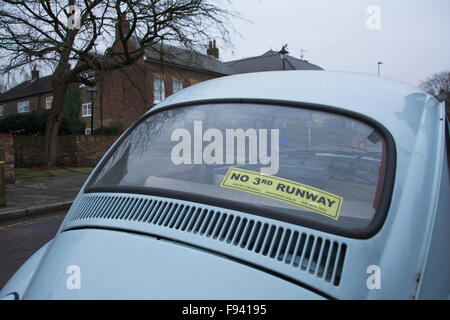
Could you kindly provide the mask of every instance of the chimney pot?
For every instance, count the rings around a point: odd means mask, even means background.
[[[211,40],[209,43],[209,47],[207,51],[207,55],[213,56],[217,59],[219,59],[219,50],[216,46],[216,42],[214,39],[213,43]]]
[[[123,16],[119,18],[119,20],[116,24],[116,40],[120,40],[119,27],[119,23],[120,25],[123,37],[126,37],[129,33],[131,28],[130,27],[130,23],[127,19],[125,15],[123,15]]]
[[[31,73],[32,77],[32,80],[38,79],[39,77],[39,71],[37,70],[37,66],[35,65]]]

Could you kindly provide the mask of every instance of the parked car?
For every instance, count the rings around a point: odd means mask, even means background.
[[[0,292],[0,297],[20,299],[388,299],[448,299],[450,291],[450,241],[449,130],[443,104],[412,86],[384,78],[360,74],[317,71],[287,71],[244,74],[210,80],[185,89],[169,97],[150,110],[125,132],[103,157],[82,188],[55,237],[25,263]]]

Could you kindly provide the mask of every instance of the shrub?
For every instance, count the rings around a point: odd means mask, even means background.
[[[32,135],[36,136],[45,134],[46,123],[48,118],[49,112],[48,110],[37,110],[39,111],[34,111],[24,114],[20,114],[8,116],[1,120],[0,121],[0,133],[10,133],[16,135]],[[78,128],[71,123],[69,119],[63,117],[59,131],[59,135],[79,134],[84,132],[84,124]]]
[[[80,114],[82,102],[81,97],[81,92],[78,84],[71,84],[68,88],[65,101],[63,105],[63,109],[62,113],[63,117],[63,122],[66,122],[65,126],[69,129],[67,133],[62,133],[60,129],[60,134],[84,134],[85,127],[85,123],[79,119]],[[60,125],[63,126],[63,124]]]
[[[10,133],[18,135],[43,135],[45,132],[46,121],[49,113],[45,110],[38,110],[40,111],[35,111],[25,114],[20,114],[8,116],[0,121],[0,132],[5,133]]]

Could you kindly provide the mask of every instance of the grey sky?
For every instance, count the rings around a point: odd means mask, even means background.
[[[252,22],[235,21],[234,26],[241,36],[232,36],[234,49],[220,48],[221,61],[226,61],[259,55],[270,49],[279,50],[283,44],[287,43],[290,54],[300,58],[300,50],[306,49],[305,59],[329,71],[350,71],[377,74],[377,61],[383,61],[381,75],[418,85],[423,80],[435,73],[446,70],[450,71],[450,0],[444,0],[232,0],[231,8]],[[371,31],[367,26],[368,15],[367,8],[371,5],[377,5],[381,10],[381,29]]]

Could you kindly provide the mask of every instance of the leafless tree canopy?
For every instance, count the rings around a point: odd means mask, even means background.
[[[438,98],[438,99],[442,99],[442,97],[448,96],[450,92],[450,72],[440,72],[427,79],[426,81],[422,81],[420,86],[425,92]],[[448,100],[447,103],[448,105]]]
[[[0,72],[7,80],[12,71],[23,68],[30,70],[30,66],[49,67],[53,73],[52,83],[54,91],[54,99],[46,130],[46,142],[45,153],[49,157],[48,164],[52,165],[56,156],[56,139],[61,120],[61,113],[66,91],[69,83],[76,82],[92,86],[96,81],[82,76],[87,70],[93,71],[114,70],[132,64],[142,57],[146,47],[162,43],[178,45],[190,49],[198,48],[212,38],[222,39],[225,43],[229,43],[229,34],[232,29],[230,18],[236,15],[223,8],[219,0],[0,0]],[[114,50],[104,50],[112,45],[112,39],[118,39]],[[116,35],[116,24],[119,30]]]
[[[77,76],[85,70],[114,69],[133,63],[143,55],[144,47],[165,41],[183,45],[188,48],[197,48],[201,44],[205,44],[207,39],[215,37],[227,40],[231,26],[229,20],[231,13],[211,1],[197,0],[69,0],[61,1],[41,0],[0,0],[0,72],[4,74],[15,69],[35,64],[48,64],[54,71],[61,62],[67,62],[77,66],[71,76],[71,82],[89,82]],[[108,53],[115,59],[108,59],[103,54],[115,36],[115,27],[117,22],[126,18],[130,23],[130,28],[122,30],[123,25],[118,23],[123,50]],[[125,45],[130,40],[140,45],[132,49]]]

